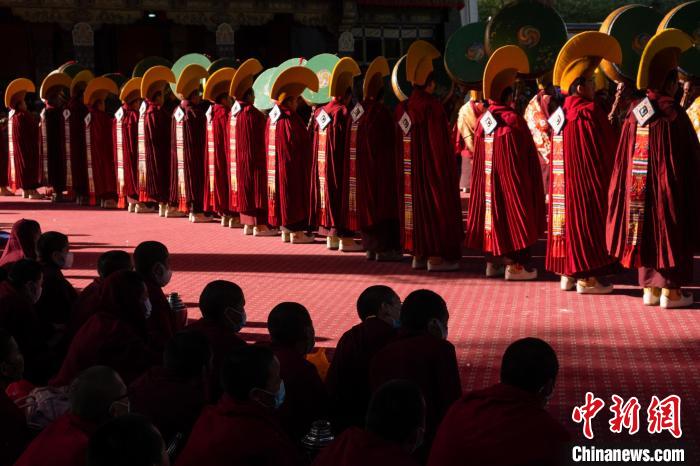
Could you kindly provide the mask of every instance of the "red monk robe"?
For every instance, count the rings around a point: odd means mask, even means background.
[[[9,185],[9,175],[10,169],[8,139],[8,123],[7,118],[2,118],[0,121],[0,195],[6,195],[11,194],[6,192],[7,188]]]
[[[637,182],[632,171],[637,154],[635,149],[636,119],[631,111],[624,123],[610,183],[607,234],[607,242],[610,253],[621,261],[624,267],[640,269],[640,286],[673,289],[691,283],[693,271],[693,254],[700,250],[700,217],[697,213],[700,202],[700,144],[688,116],[672,97],[650,89],[647,93],[656,113],[647,124],[648,130],[648,170],[645,182]],[[641,225],[631,219],[634,189],[637,183],[643,184],[645,193]],[[633,228],[640,228],[641,234],[638,239],[632,235]]]
[[[257,466],[300,466],[304,463],[297,450],[280,426],[272,413],[254,401],[237,402],[225,394],[217,405],[205,407],[194,427],[185,447],[179,456],[175,466],[245,466],[253,464]]]
[[[277,174],[275,178],[275,185],[272,190],[275,194],[268,200],[269,212],[269,223],[274,226],[281,226],[293,231],[304,230],[308,228],[310,198],[304,194],[309,192],[310,187],[312,160],[312,145],[311,137],[304,122],[296,112],[284,105],[278,105],[281,113],[278,120],[274,123],[268,118],[266,133],[266,141],[270,141],[272,128],[274,128],[275,170]],[[268,178],[270,174],[270,164],[268,159]]]
[[[491,181],[491,232],[487,232],[489,225],[485,224],[486,211],[485,134],[481,124],[477,125],[472,173],[471,190],[466,227],[467,236],[466,243],[468,247],[483,250],[496,256],[508,256],[511,260],[521,263],[526,262],[529,255],[523,251],[535,244],[545,227],[545,200],[538,154],[525,120],[510,107],[490,100],[488,110],[492,114],[498,125],[493,133],[493,147]]]
[[[138,172],[138,127],[139,113],[138,108],[132,108],[131,104],[124,103],[121,107],[123,113],[120,126],[114,119],[114,134],[113,134],[115,153],[115,160],[119,160],[120,156],[116,152],[118,150],[117,137],[117,130],[121,126],[121,143],[122,153],[121,157],[123,166],[123,190],[118,186],[119,195],[129,199],[136,203],[138,199],[139,188],[138,183],[139,179]]]
[[[165,106],[150,100],[146,99],[147,107],[144,117],[146,168],[146,183],[145,190],[146,198],[141,201],[149,200],[161,203],[167,203],[170,197],[170,170],[171,148],[171,115]]]
[[[364,427],[365,423],[365,417],[372,393],[369,381],[369,372],[370,362],[373,356],[396,336],[396,331],[387,323],[377,317],[369,317],[343,334],[339,341],[328,371],[326,383],[331,402],[332,424],[335,431],[339,432],[350,426]]]
[[[230,109],[228,105],[216,103],[211,106],[211,121],[212,133],[208,137],[212,138],[214,152],[213,154],[214,158],[213,169],[214,167],[213,187],[205,191],[205,205],[209,206],[210,210],[217,214],[228,215],[231,213],[230,197],[230,183],[229,178],[230,174],[229,141],[229,121]],[[208,165],[211,166],[211,160]]]
[[[12,129],[10,144],[10,156],[14,161],[14,179],[15,185],[13,188],[31,192],[39,186],[39,156],[38,121],[26,108],[22,103],[22,109],[17,109],[9,115],[8,128]]]
[[[517,388],[503,384],[498,384],[488,388],[468,393],[451,407],[441,424],[431,450],[428,466],[478,466],[487,465],[510,466],[535,465],[540,466],[553,466],[561,464],[564,444],[570,439],[569,435],[562,425],[553,418],[541,405],[540,399],[534,395]]]
[[[180,211],[201,214],[204,210],[205,187],[208,183],[205,176],[206,150],[207,146],[206,135],[206,116],[203,104],[193,104],[188,100],[181,100],[180,107],[184,115],[182,119],[182,138],[183,171],[184,179],[180,179],[177,150],[177,121],[173,118],[171,150],[171,168],[170,205],[180,206]]]
[[[309,225],[318,225],[320,234],[331,237],[343,235],[343,219],[341,212],[344,194],[343,189],[344,170],[347,138],[350,118],[348,107],[342,102],[342,98],[334,97],[329,103],[315,111],[313,119],[313,144],[311,196],[311,206],[309,220]],[[318,121],[318,117],[324,111],[330,118],[330,122],[322,129]],[[326,143],[321,147],[321,141]]]
[[[12,225],[10,236],[0,259],[0,267],[5,267],[21,259],[28,259],[37,260],[37,242],[41,234],[41,229],[39,223],[33,220],[27,219],[20,219]]]
[[[354,427],[344,432],[327,447],[322,450],[311,465],[316,466],[355,466],[359,465],[366,466],[418,466],[419,463],[403,450],[399,444],[389,442],[370,432]]]
[[[149,334],[149,338],[152,346],[160,351],[162,351],[167,343],[177,332],[185,327],[187,320],[187,311],[174,312],[170,305],[166,296],[163,291],[162,287],[152,279],[146,277],[145,281],[149,298],[152,308],[151,314],[147,321],[147,326]]]
[[[404,249],[415,257],[423,260],[430,258],[442,259],[450,263],[456,263],[461,257],[463,231],[459,193],[459,183],[449,131],[447,116],[439,100],[421,88],[414,88],[410,98],[396,107],[395,118],[399,123],[405,111],[411,121],[409,139],[400,128],[396,130],[401,142],[397,145],[403,163],[399,185],[400,203],[401,237]]]
[[[30,433],[26,423],[26,418],[24,412],[6,395],[5,390],[0,387],[0,466],[9,466],[14,464],[16,460],[24,450],[30,439]]]
[[[49,464],[53,466],[81,466],[87,464],[87,449],[89,439],[98,426],[91,422],[85,421],[73,414],[67,413],[58,418],[48,426],[35,438],[15,464],[15,466],[43,466]]]
[[[55,191],[59,194],[66,190],[66,168],[65,159],[64,120],[63,116],[64,104],[52,105],[51,99],[47,100],[42,123],[42,140],[45,135],[45,141],[41,147],[45,159],[47,179],[43,181]]]
[[[247,225],[265,225],[267,221],[267,178],[265,136],[266,117],[248,101],[238,100],[242,110],[236,115],[236,153],[230,155],[236,159],[237,194],[237,204],[241,217],[241,223]]]
[[[104,103],[98,103],[89,107],[90,121],[89,125],[90,137],[90,154],[91,170],[94,183],[94,190],[97,203],[101,200],[116,200],[117,196],[117,187],[116,183],[117,179],[114,157],[114,146],[113,118],[106,114],[104,110]]]
[[[343,212],[344,224],[351,230],[358,230],[362,232],[363,246],[366,250],[383,255],[396,256],[400,250],[398,196],[396,188],[398,183],[396,168],[399,163],[394,139],[395,125],[391,111],[380,101],[370,98],[361,103],[364,112],[357,122],[355,156],[355,200],[350,202],[353,195],[350,141],[346,146],[344,181]],[[349,141],[353,136],[349,133]]]
[[[101,278],[95,278],[92,283],[85,287],[78,295],[71,309],[67,332],[70,336],[75,335],[85,322],[94,314],[99,311],[101,296],[102,286],[105,281]]]
[[[577,95],[571,95],[566,98],[563,108],[566,120],[562,133],[564,192],[559,192],[558,175],[553,172],[549,188],[550,202],[546,268],[560,275],[578,278],[585,278],[603,275],[614,261],[608,254],[605,239],[607,208],[607,196],[617,140],[613,129],[607,118],[607,114],[595,103]],[[560,193],[564,195],[564,223],[560,226],[561,211],[558,206]],[[557,161],[552,159],[552,169],[558,168]],[[563,227],[564,235],[557,234]],[[556,208],[558,215],[552,215]],[[560,158],[554,153],[554,159]],[[557,226],[553,221],[556,217]]]
[[[88,113],[88,108],[83,102],[82,92],[80,95],[71,97],[67,104],[67,108],[70,112],[69,121],[69,135],[70,157],[66,156],[66,163],[70,159],[71,175],[71,187],[73,192],[82,197],[88,197],[88,191],[87,158],[86,152],[85,129],[85,117]]]

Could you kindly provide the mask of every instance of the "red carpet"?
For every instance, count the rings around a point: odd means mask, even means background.
[[[57,230],[69,234],[75,256],[75,266],[66,274],[76,287],[83,287],[95,274],[97,255],[112,248],[130,251],[142,240],[156,239],[168,245],[175,273],[167,291],[179,291],[189,308],[190,317],[199,317],[196,305],[201,288],[210,280],[225,279],[237,282],[245,291],[249,324],[244,334],[252,340],[265,333],[266,316],[273,305],[284,300],[298,301],[307,306],[313,316],[319,346],[334,347],[341,333],[357,321],[354,306],[358,294],[367,286],[380,283],[390,285],[403,297],[416,288],[429,288],[443,295],[450,308],[449,339],[456,345],[465,391],[497,382],[501,354],[510,342],[525,335],[543,338],[557,350],[562,368],[550,409],[581,440],[581,426],[571,422],[572,407],[582,403],[587,390],[606,401],[606,406],[594,420],[595,439],[621,444],[650,439],[667,447],[678,447],[678,442],[667,432],[648,437],[646,411],[652,396],[679,395],[682,399],[682,444],[686,446],[686,456],[697,450],[700,425],[700,310],[674,311],[642,307],[640,290],[634,287],[634,273],[618,277],[616,293],[611,296],[584,296],[560,291],[553,275],[533,283],[511,283],[483,278],[483,258],[465,256],[460,273],[437,275],[411,271],[409,263],[368,263],[362,254],[345,254],[327,251],[319,239],[316,245],[284,245],[279,238],[243,237],[241,230],[224,229],[217,224],[192,224],[183,219],[169,219],[36,201],[4,198],[0,200],[0,227],[8,231],[12,223],[22,217],[39,220],[44,231]],[[611,434],[608,429],[612,393],[628,398],[635,395],[641,403],[639,435]],[[700,270],[696,262],[696,277],[700,277]],[[541,256],[536,265],[542,270]]]

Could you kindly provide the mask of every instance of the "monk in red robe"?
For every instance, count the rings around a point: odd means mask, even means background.
[[[90,438],[87,451],[88,465],[125,465],[134,466],[138,465],[159,466],[170,466],[169,451],[170,445],[166,445],[160,433],[145,417],[137,414],[127,414],[110,420],[98,428]]]
[[[451,407],[440,426],[430,454],[428,466],[459,466],[492,464],[502,466],[534,465],[551,466],[565,464],[565,454],[571,455],[564,447],[571,437],[563,426],[544,409],[549,398],[552,394],[559,367],[556,352],[545,342],[535,338],[525,338],[510,344],[503,357],[500,375],[501,383],[488,388],[467,393]]]
[[[67,188],[71,193],[75,193],[77,203],[83,205],[89,202],[89,186],[87,168],[87,159],[85,134],[85,118],[89,111],[84,102],[84,92],[89,81],[95,77],[88,69],[78,73],[73,79],[70,90],[71,96],[67,105],[68,112],[64,112],[64,121],[68,118],[68,136],[66,146],[66,171],[70,165],[70,183],[67,179]]]
[[[451,404],[462,395],[461,384],[454,345],[447,340],[449,314],[444,300],[434,292],[427,290],[418,290],[413,292],[405,299],[400,312],[401,327],[397,338],[377,352],[370,364],[369,379],[371,388],[375,390],[388,381],[395,379],[402,379],[412,381],[418,385],[425,397],[426,413],[425,444],[417,454],[425,459],[438,426]]]
[[[622,266],[639,269],[639,284],[644,288],[643,304],[674,308],[687,307],[693,304],[693,295],[682,291],[681,287],[692,282],[694,252],[700,251],[700,218],[697,214],[697,207],[700,203],[700,145],[688,116],[673,98],[678,88],[677,64],[681,51],[692,47],[692,39],[680,30],[670,29],[656,34],[647,44],[638,72],[636,87],[647,90],[645,99],[635,104],[623,126],[610,185],[607,233],[607,244],[611,255],[620,259]]]
[[[231,190],[231,203],[237,205],[240,213],[240,221],[244,225],[244,235],[265,236],[275,236],[279,234],[279,230],[268,228],[267,197],[267,177],[265,135],[266,118],[264,114],[254,107],[255,94],[252,86],[255,75],[262,71],[262,66],[257,59],[249,59],[238,68],[231,82],[230,94],[235,100],[230,119],[230,155],[233,167],[235,160],[235,176],[230,176],[235,182]]]
[[[229,133],[229,121],[232,102],[229,94],[230,84],[236,70],[232,68],[222,68],[210,76],[205,83],[204,96],[212,104],[207,114],[208,122],[208,171],[213,169],[213,173],[207,173],[209,180],[209,189],[205,191],[205,203],[214,214],[221,216],[221,225],[225,227],[234,227],[240,225],[238,214],[233,215],[236,210],[237,206],[231,204],[231,198],[230,194],[231,184]]]
[[[36,190],[39,185],[39,169],[38,122],[32,113],[28,111],[25,99],[26,93],[36,91],[32,82],[24,78],[19,78],[8,84],[5,94],[5,104],[10,111],[8,115],[8,144],[10,163],[10,188],[14,190],[21,189],[25,198],[39,199],[43,197]]]
[[[24,359],[14,338],[4,329],[0,327],[0,466],[12,466],[30,440],[30,433],[26,423],[26,418],[23,412],[5,393],[9,385],[21,379],[24,369]]]
[[[353,426],[338,437],[329,446],[322,450],[313,463],[313,466],[353,466],[357,465],[372,466],[416,466],[420,464],[410,455],[420,445],[425,427],[425,402],[418,386],[410,382],[397,380],[389,382],[379,388],[373,396],[366,415],[367,419],[365,430]]]
[[[532,280],[537,278],[537,270],[529,267],[530,249],[538,240],[545,227],[545,203],[540,164],[532,137],[524,119],[510,107],[513,96],[513,87],[517,73],[529,72],[529,64],[525,53],[515,46],[505,46],[493,53],[485,69],[483,83],[483,95],[489,102],[488,111],[480,117],[475,139],[475,149],[472,171],[471,191],[466,226],[468,247],[483,250],[486,254],[487,267],[485,276],[492,277],[505,274],[506,280]]]
[[[328,397],[326,389],[315,366],[306,359],[306,355],[312,352],[315,342],[315,333],[309,313],[301,304],[286,301],[274,307],[268,317],[267,326],[272,342],[271,347],[281,365],[280,374],[285,383],[286,399],[279,412],[280,421],[292,440],[298,442],[307,434],[313,422],[320,419],[326,419],[328,412]]]
[[[42,268],[43,280],[41,297],[36,304],[36,309],[40,319],[48,325],[64,326],[68,323],[71,309],[77,297],[77,293],[73,286],[64,276],[62,270],[71,269],[73,262],[73,254],[70,250],[70,245],[67,236],[59,232],[51,231],[42,234],[37,243],[38,258]]]
[[[221,377],[225,394],[217,405],[205,407],[194,427],[187,443],[177,459],[176,466],[228,466],[249,464],[252,458],[257,466],[301,466],[305,463],[292,442],[279,425],[273,412],[285,402],[285,385],[280,376],[280,363],[269,348],[261,346],[245,346],[235,350],[226,358]]]
[[[69,411],[56,419],[35,438],[15,464],[17,466],[42,466],[47,464],[47,454],[51,459],[49,464],[59,466],[81,466],[87,464],[87,452],[88,440],[100,424],[109,419],[127,413],[129,408],[127,389],[124,383],[114,370],[105,366],[94,366],[83,371],[71,385]]]
[[[433,60],[441,56],[435,47],[420,39],[411,44],[406,59],[407,79],[414,85],[410,98],[396,107],[395,116],[399,126],[396,133],[401,142],[397,144],[402,162],[399,169],[401,237],[404,250],[413,255],[413,268],[434,271],[450,271],[458,269],[462,251],[463,226],[461,220],[461,207],[459,195],[459,181],[451,141],[447,116],[440,102],[433,94],[436,86],[433,74]]]
[[[9,160],[8,123],[8,118],[4,116],[0,120],[0,196],[13,196],[14,194],[9,188],[10,181],[9,176],[10,165]]]
[[[100,310],[88,319],[72,340],[68,352],[58,373],[51,381],[51,386],[68,386],[80,372],[94,365],[105,365],[114,369],[127,384],[132,382],[153,364],[159,363],[162,359],[162,351],[158,351],[151,345],[146,320],[151,307],[144,281],[135,271],[120,271],[107,278],[103,286]]]
[[[53,189],[53,199],[61,202],[66,186],[65,141],[64,136],[64,121],[63,112],[66,106],[66,98],[63,94],[68,95],[71,79],[67,74],[55,71],[49,74],[42,83],[40,94],[45,104],[45,108],[42,112],[40,126],[41,180],[43,184]]]
[[[206,337],[198,332],[187,331],[179,333],[169,341],[164,352],[163,365],[153,367],[129,385],[129,402],[132,410],[148,417],[159,430],[167,444],[179,434],[187,438],[202,409],[208,402],[208,390],[206,377],[210,369],[211,351]]]
[[[361,322],[345,332],[339,340],[327,374],[326,383],[331,402],[332,424],[336,433],[350,426],[363,427],[365,423],[365,416],[371,395],[369,379],[369,368],[372,357],[381,349],[394,339],[399,325],[401,302],[399,297],[391,288],[379,285],[370,287],[363,291],[357,301],[357,309]]]
[[[114,125],[114,142],[117,177],[118,207],[122,208],[126,206],[128,211],[135,213],[137,208],[149,210],[144,203],[139,206],[139,172],[138,168],[139,152],[139,108],[142,103],[140,93],[141,77],[131,79],[124,84],[120,92],[120,97],[122,104],[115,114]]]
[[[551,183],[549,187],[549,230],[546,263],[547,269],[561,275],[560,288],[565,291],[576,289],[579,294],[606,294],[613,292],[613,286],[602,277],[611,272],[614,261],[608,254],[605,238],[607,207],[607,195],[617,139],[606,113],[595,101],[595,71],[602,58],[614,63],[622,60],[619,43],[611,36],[597,32],[585,32],[568,41],[560,52],[554,71],[554,83],[562,88],[562,93],[567,96],[562,109],[552,113]]]
[[[309,233],[309,198],[305,193],[311,192],[312,142],[305,123],[297,113],[299,98],[305,87],[318,92],[318,79],[312,71],[302,66],[296,66],[284,70],[275,80],[271,88],[270,97],[277,103],[270,112],[266,130],[268,186],[268,217],[270,225],[282,228],[282,241],[301,244],[314,242],[314,236]]]
[[[217,402],[221,393],[220,382],[220,374],[224,359],[236,348],[247,344],[239,333],[246,323],[245,299],[241,288],[234,283],[222,280],[217,280],[207,284],[200,295],[199,306],[202,318],[188,325],[185,330],[201,333],[206,336],[211,347],[212,353],[212,365],[210,385],[210,395],[213,402]]]
[[[0,258],[0,267],[6,267],[15,262],[22,259],[28,259],[37,260],[37,244],[38,240],[41,235],[41,229],[39,223],[34,220],[28,219],[21,219],[14,223],[10,232],[10,237]]]
[[[391,111],[383,104],[384,78],[390,72],[385,57],[377,57],[370,65],[365,75],[363,86],[363,99],[350,113],[350,126],[346,148],[344,176],[343,221],[349,230],[362,232],[362,244],[369,260],[389,261],[401,260],[402,255],[399,237],[399,219],[396,168],[398,164],[396,157],[395,138],[386,136],[394,133],[395,125]]]
[[[206,139],[206,133],[207,121],[199,87],[202,79],[208,76],[206,69],[199,65],[191,64],[186,67],[179,76],[176,86],[176,93],[181,100],[178,108],[173,115],[172,129],[170,205],[178,209],[168,211],[169,217],[176,212],[185,215],[189,215],[190,222],[197,223],[210,221],[204,214],[205,161],[207,144]]]
[[[319,226],[319,233],[325,236],[327,249],[350,252],[363,250],[354,240],[354,232],[346,228],[342,213],[343,199],[348,195],[344,184],[347,149],[350,126],[350,110],[349,105],[352,100],[353,78],[361,73],[359,67],[351,57],[344,57],[334,66],[330,79],[329,88],[330,102],[316,110],[313,117],[313,149],[312,170],[310,224]]]

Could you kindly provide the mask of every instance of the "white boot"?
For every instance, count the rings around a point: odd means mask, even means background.
[[[495,264],[487,261],[486,271],[485,273],[487,278],[501,277],[504,276],[506,268],[503,264]]]
[[[660,304],[661,290],[660,288],[649,287],[645,287],[643,297],[643,304],[646,306],[657,306]]]
[[[661,307],[666,309],[685,308],[691,307],[694,302],[693,292],[685,292],[680,289],[669,289],[663,288],[660,300]]]
[[[518,264],[511,264],[506,267],[505,276],[505,280],[510,281],[526,281],[535,280],[538,276],[536,267],[529,271],[522,266]]]
[[[560,289],[563,291],[571,291],[575,289],[576,287],[576,279],[568,276],[562,275],[560,279]]]
[[[612,284],[606,284],[601,283],[597,278],[593,277],[588,279],[581,279],[577,280],[576,288],[578,294],[608,294],[612,293],[614,288]]]

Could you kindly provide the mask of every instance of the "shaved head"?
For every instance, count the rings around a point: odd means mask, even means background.
[[[99,423],[111,417],[111,409],[114,402],[126,397],[127,389],[121,378],[112,368],[105,366],[94,366],[82,372],[71,384],[69,396],[70,400],[70,411],[83,419]]]

